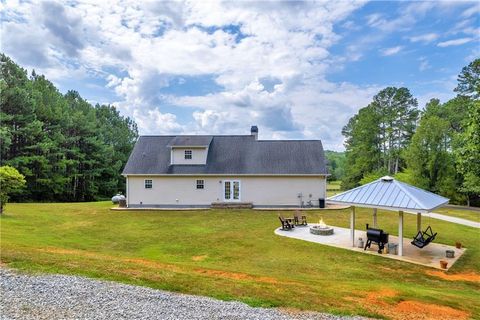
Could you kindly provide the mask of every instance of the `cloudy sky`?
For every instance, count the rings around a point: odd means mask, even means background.
[[[123,114],[134,118],[142,134],[248,134],[250,125],[258,124],[260,139],[321,139],[327,149],[343,150],[341,128],[358,109],[368,104],[374,94],[386,86],[407,86],[417,98],[421,108],[432,96],[444,100],[452,98],[457,76],[461,68],[480,55],[479,31],[480,2],[370,2],[348,1],[314,2],[223,2],[189,1],[173,2],[107,1],[21,2],[1,1],[1,50],[25,68],[45,74],[63,92],[74,89],[90,102],[115,104]]]

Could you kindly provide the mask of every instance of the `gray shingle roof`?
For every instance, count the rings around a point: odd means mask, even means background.
[[[184,141],[182,136],[141,136],[137,141],[123,172],[124,175],[133,174],[327,174],[323,148],[320,140],[256,140],[250,135],[242,135],[240,136],[208,136],[211,138],[206,165],[170,165],[170,147],[173,141]]]
[[[209,146],[211,142],[213,137],[211,136],[194,135],[186,136],[188,135],[184,135],[182,136],[177,136],[172,139],[169,143],[169,146],[190,146],[188,147],[197,146]]]
[[[367,207],[380,208],[410,211],[419,212],[429,211],[442,205],[448,203],[449,199],[396,180],[390,177],[386,176],[367,184],[344,192],[328,198],[327,201],[333,203],[355,205]]]

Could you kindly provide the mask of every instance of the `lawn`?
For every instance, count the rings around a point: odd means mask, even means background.
[[[341,187],[341,181],[337,180],[333,181],[328,181],[327,186],[327,197],[330,197],[339,193],[342,192]]]
[[[443,207],[445,208],[436,209],[435,212],[438,213],[456,217],[465,219],[473,221],[480,222],[480,211],[471,210],[459,209],[461,208]]]
[[[477,229],[432,219],[430,223],[438,235],[436,241],[452,245],[459,240],[469,249],[447,274],[421,266],[278,236],[272,232],[278,225],[277,212],[248,210],[164,211],[153,212],[131,211],[126,212],[110,211],[111,204],[107,202],[65,204],[8,204],[5,215],[1,217],[1,262],[28,272],[45,272],[84,275],[174,291],[208,296],[228,300],[240,300],[254,306],[276,306],[297,309],[315,310],[340,314],[356,314],[397,319],[418,318],[418,313],[425,313],[433,318],[480,318],[479,283],[480,265],[480,235]],[[349,219],[348,210],[308,211],[309,221],[317,221],[322,216],[328,224],[347,227]],[[397,234],[397,213],[380,211],[378,224],[392,234]],[[357,222],[360,227],[371,220],[370,211],[357,208]],[[413,236],[416,216],[406,214],[405,234]]]

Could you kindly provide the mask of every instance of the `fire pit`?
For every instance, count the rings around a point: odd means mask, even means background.
[[[317,235],[321,235],[324,236],[329,235],[333,235],[334,231],[335,230],[331,227],[326,225],[322,218],[320,220],[318,225],[313,225],[315,226],[310,227],[310,233]]]

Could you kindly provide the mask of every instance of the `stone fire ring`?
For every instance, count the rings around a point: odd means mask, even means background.
[[[311,227],[310,228],[310,233],[317,235],[327,236],[328,235],[333,235],[334,233],[334,229],[331,227],[325,227],[313,226]]]

